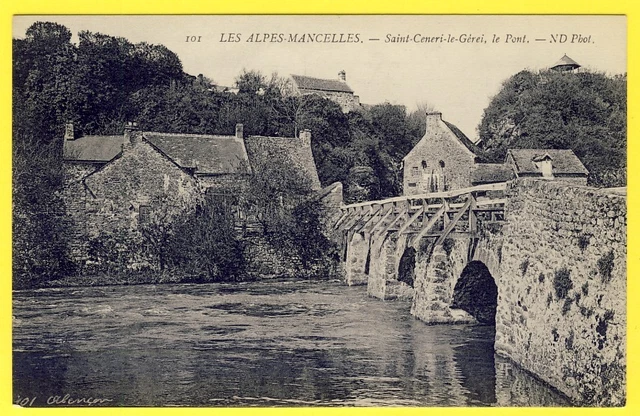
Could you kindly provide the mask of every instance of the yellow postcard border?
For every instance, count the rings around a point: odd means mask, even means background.
[[[622,0],[596,1],[573,0],[555,1],[514,1],[496,0],[486,1],[458,0],[454,2],[412,0],[400,3],[378,0],[330,0],[307,2],[285,0],[230,2],[207,2],[195,0],[158,0],[154,2],[139,0],[100,1],[60,0],[53,2],[42,0],[3,1],[0,7],[0,106],[2,139],[0,145],[0,297],[0,414],[11,415],[51,414],[55,415],[114,414],[138,415],[173,414],[210,414],[241,415],[255,414],[324,415],[423,415],[427,412],[434,414],[482,414],[493,415],[545,413],[549,415],[573,413],[600,414],[636,414],[639,408],[638,373],[639,367],[638,346],[639,283],[633,278],[640,270],[640,254],[637,243],[632,236],[637,235],[638,212],[633,208],[638,207],[638,175],[640,168],[640,146],[634,139],[640,129],[639,112],[640,90],[636,86],[640,56],[640,3]],[[12,71],[11,56],[12,17],[17,14],[311,14],[615,14],[627,16],[628,98],[628,213],[628,260],[627,393],[627,404],[624,408],[602,409],[573,408],[569,409],[511,408],[435,408],[427,409],[347,408],[239,409],[173,408],[27,409],[12,407],[11,326],[11,75]]]

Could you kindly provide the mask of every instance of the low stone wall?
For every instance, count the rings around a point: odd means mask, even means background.
[[[626,334],[626,196],[560,182],[520,180],[509,189],[505,225],[502,231],[504,239],[500,252],[500,275],[497,279],[499,294],[496,321],[496,352],[509,358],[558,389],[578,403],[589,405],[619,406],[625,403]]]

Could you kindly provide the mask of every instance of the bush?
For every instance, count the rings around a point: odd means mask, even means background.
[[[446,252],[447,256],[450,256],[456,241],[450,238],[446,238],[443,242],[443,250]]]
[[[565,298],[562,309],[562,314],[563,316],[567,314],[571,308],[571,306],[574,300],[573,298]]]
[[[177,221],[171,237],[167,245],[167,263],[173,269],[192,276],[197,281],[235,281],[243,279],[246,262],[244,256],[244,245],[235,232],[232,205],[223,199],[207,198],[207,201],[192,212],[185,215]]]
[[[565,299],[569,292],[573,287],[573,283],[570,277],[570,270],[564,267],[555,271],[553,285],[556,295],[558,299]]]
[[[585,234],[581,234],[578,240],[578,247],[583,251],[587,248],[590,243],[590,241],[591,235]]]
[[[589,286],[588,282],[585,282],[581,287],[582,294],[585,296],[587,296],[589,292]]]
[[[611,250],[599,259],[597,263],[600,275],[603,283],[607,283],[611,281],[612,277],[612,273],[614,265],[614,255],[613,250]]]

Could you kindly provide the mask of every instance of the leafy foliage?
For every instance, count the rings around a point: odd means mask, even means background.
[[[603,283],[607,283],[611,281],[612,277],[612,273],[614,266],[614,254],[612,249],[607,254],[603,255],[597,262],[600,276]]]
[[[589,183],[598,186],[623,186],[626,182],[626,75],[610,77],[603,74],[591,72],[563,73],[548,71],[537,73],[523,70],[507,80],[486,109],[478,129],[485,150],[490,159],[502,161],[508,148],[571,148],[590,172]]]
[[[556,270],[554,274],[553,286],[555,291],[556,296],[558,299],[562,299],[566,298],[569,292],[573,287],[573,283],[570,277],[570,270],[565,267]]]
[[[173,270],[182,272],[192,276],[196,281],[230,281],[242,279],[245,266],[243,242],[238,238],[234,228],[234,221],[230,203],[223,198],[217,197],[210,197],[195,210],[186,214],[174,224],[172,232],[167,244],[167,253],[168,261]]]

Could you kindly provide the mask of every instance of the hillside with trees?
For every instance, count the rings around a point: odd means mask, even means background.
[[[626,97],[627,79],[625,74],[611,77],[600,73],[588,72],[569,73],[550,71],[539,72],[521,71],[505,81],[500,92],[493,98],[485,111],[478,129],[483,148],[493,161],[502,161],[508,148],[541,148],[572,149],[590,172],[588,180],[590,185],[609,187],[626,186]]]
[[[37,22],[28,29],[24,39],[13,39],[13,163],[14,275],[25,277],[28,286],[77,272],[70,261],[64,204],[60,194],[63,181],[62,160],[62,141],[65,123],[73,122],[77,133],[88,135],[120,135],[126,122],[136,121],[142,130],[204,134],[233,134],[236,122],[244,124],[245,135],[294,137],[303,129],[312,130],[312,147],[322,186],[341,180],[345,185],[345,199],[349,202],[395,196],[401,192],[400,160],[419,138],[404,107],[388,104],[375,105],[366,110],[344,114],[337,104],[317,96],[293,96],[288,79],[275,74],[266,76],[255,70],[243,70],[236,78],[237,95],[215,87],[215,82],[205,77],[185,74],[178,56],[164,46],[130,42],[126,39],[87,31],[79,32],[77,45],[71,42],[72,34],[65,26],[49,22]],[[211,224],[219,211],[202,209],[192,220]],[[300,218],[299,210],[286,215],[290,222],[298,218],[301,229],[309,233],[308,218]],[[111,242],[98,241],[95,245],[96,258],[105,255]]]

